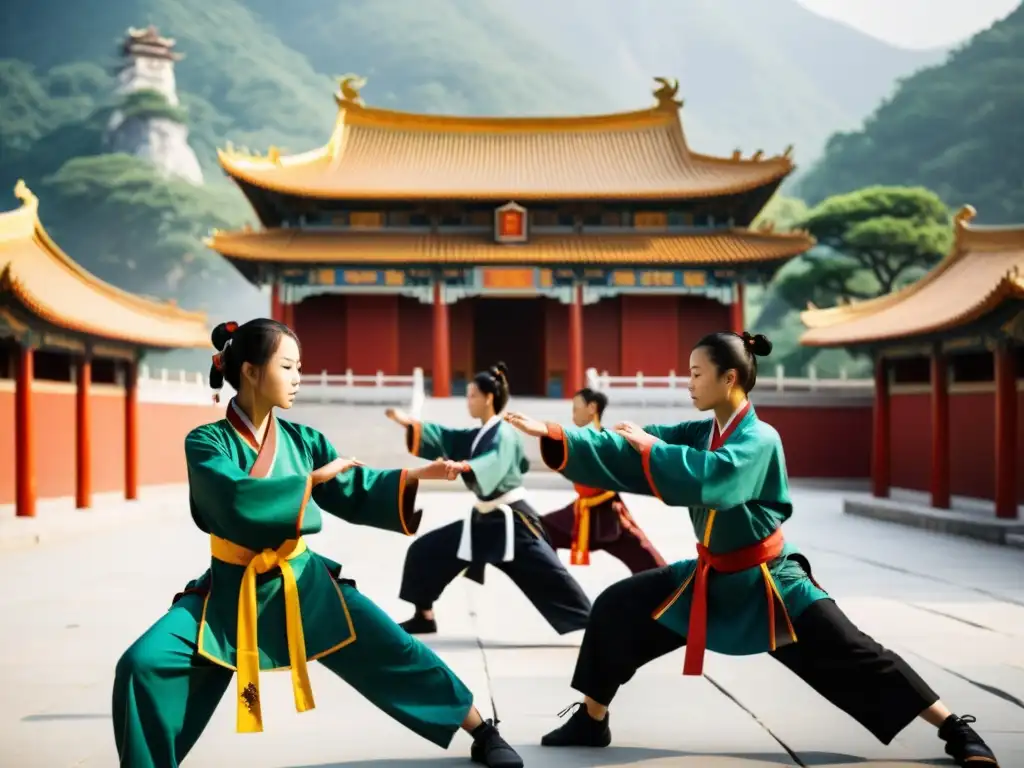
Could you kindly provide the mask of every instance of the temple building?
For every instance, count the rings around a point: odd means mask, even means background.
[[[1024,504],[1024,238],[1024,226],[990,227],[971,225],[975,211],[967,205],[955,218],[955,241],[952,251],[940,264],[911,286],[872,300],[826,309],[811,309],[801,315],[807,330],[800,343],[817,347],[840,347],[871,353],[876,363],[872,451],[872,486],[875,497],[887,497],[892,487],[930,492],[932,507],[950,509],[952,495],[993,500],[998,518],[1017,518],[1019,504]]]
[[[210,347],[205,313],[187,312],[171,304],[135,296],[100,280],[72,261],[48,235],[38,216],[39,201],[21,181],[14,191],[23,206],[0,216],[0,503],[6,503],[12,486],[17,516],[34,517],[37,497],[74,495],[77,508],[91,507],[93,490],[123,489],[127,499],[136,499],[140,483],[140,441],[153,446],[149,459],[164,463],[181,451],[182,427],[199,423],[191,413],[160,414],[150,419],[148,436],[141,427],[137,383],[139,359],[146,350]],[[146,470],[146,477],[166,476]]]
[[[714,157],[693,152],[685,142],[676,83],[660,78],[655,107],[626,113],[576,117],[460,117],[404,113],[365,106],[358,92],[364,82],[350,76],[341,80],[336,125],[325,147],[287,157],[272,147],[264,157],[229,149],[219,153],[220,163],[249,199],[263,227],[258,230],[215,232],[207,244],[228,259],[253,283],[270,287],[273,314],[298,330],[307,372],[406,373],[420,366],[435,397],[457,392],[474,372],[502,359],[509,365],[513,393],[562,396],[582,386],[585,366],[616,375],[684,373],[692,344],[707,331],[743,328],[744,284],[766,281],[783,263],[814,245],[808,234],[750,230],[751,223],[793,168],[789,150],[777,155]]]

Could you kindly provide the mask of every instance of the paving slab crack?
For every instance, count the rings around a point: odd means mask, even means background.
[[[796,765],[802,768],[807,768],[805,764],[794,750],[789,747],[771,728],[758,717],[756,713],[741,702],[739,698],[726,689],[725,687],[710,676],[705,673],[704,678],[720,692],[750,716],[779,746],[783,748]]]
[[[467,589],[466,594],[469,614],[474,631],[474,636],[477,647],[480,651],[488,693],[495,726],[500,721],[496,704],[493,685],[488,663],[487,651],[480,633],[478,622],[478,617],[472,592]]]
[[[953,620],[969,626],[998,634],[1004,634],[992,628],[937,609],[912,602],[906,601],[901,601],[905,604],[912,608]]]
[[[992,695],[1018,707],[1024,710],[1024,702],[1016,696],[993,685],[976,680],[966,675],[937,662],[934,660],[914,651],[909,652],[913,654],[951,675],[972,685]]]

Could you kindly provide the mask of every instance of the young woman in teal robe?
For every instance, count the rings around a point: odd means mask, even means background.
[[[617,425],[614,433],[564,428],[510,412],[506,420],[529,435],[540,437],[544,462],[576,483],[657,497],[669,506],[687,507],[698,539],[698,557],[634,576],[610,587],[596,599],[571,684],[585,696],[569,720],[541,740],[544,746],[607,746],[611,741],[608,708],[618,688],[646,662],[686,645],[683,675],[701,675],[705,647],[727,655],[770,654],[886,744],[918,716],[936,726],[947,753],[962,766],[995,765],[993,753],[971,727],[973,716],[956,717],[904,660],[857,629],[813,578],[808,560],[782,535],[782,526],[792,513],[783,449],[778,433],[758,417],[747,398],[757,379],[756,357],[769,354],[771,343],[763,336],[718,332],[700,340],[690,356],[690,390],[696,409],[714,412],[714,418],[662,426]]]
[[[476,763],[503,768],[519,768],[524,764],[491,723],[480,718],[469,690],[432,651],[407,634],[341,574],[341,565],[308,549],[305,537],[321,530],[323,511],[353,523],[413,535],[421,519],[414,505],[419,479],[455,479],[461,468],[443,460],[411,470],[374,470],[339,455],[317,430],[277,418],[273,408],[290,408],[299,386],[300,352],[295,334],[277,321],[258,319],[241,326],[222,324],[212,332],[216,354],[210,382],[217,390],[226,379],[239,394],[228,404],[226,418],[194,429],[185,440],[191,514],[198,528],[210,536],[211,567],[176,596],[169,610],[124,653],[116,667],[112,707],[115,738],[121,765],[130,768],[172,768],[180,764],[195,744],[235,675],[238,732],[263,731],[260,672],[290,669],[297,711],[315,708],[306,664],[317,659],[378,707],[415,732],[445,749],[460,726],[473,736],[471,756]]]
[[[407,448],[416,456],[434,460],[441,458],[457,462],[464,482],[477,499],[463,519],[431,531],[419,537],[408,550],[399,597],[415,606],[415,614],[401,625],[412,634],[426,634],[438,631],[433,605],[451,581],[461,573],[483,585],[486,565],[499,568],[512,580],[560,635],[585,628],[590,609],[590,600],[559,559],[523,487],[522,477],[529,467],[518,432],[503,421],[501,414],[510,398],[507,371],[501,362],[489,370],[478,373],[467,387],[467,406],[472,417],[481,421],[481,426],[467,429],[452,429],[433,423],[416,421],[400,411],[388,409],[387,416],[405,428]]]

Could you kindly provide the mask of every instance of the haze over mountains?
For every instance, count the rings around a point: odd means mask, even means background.
[[[685,102],[685,123],[692,145],[703,151],[728,154],[736,147],[773,153],[792,143],[802,167],[817,157],[831,132],[851,129],[892,90],[896,79],[943,58],[944,51],[904,51],[809,11],[793,0],[561,0],[293,0],[285,5],[273,0],[110,0],[35,0],[31,3],[5,3],[0,15],[4,28],[18,31],[5,41],[1,56],[32,64],[39,71],[77,62],[114,63],[116,42],[128,26],[158,25],[188,57],[178,65],[179,89],[191,97],[196,119],[209,123],[221,139],[261,146],[274,143],[299,151],[325,141],[334,111],[331,76],[351,71],[370,77],[364,95],[368,103],[400,109],[473,114],[566,114],[638,108],[649,104],[653,76],[679,77]],[[198,147],[210,159],[212,147]]]

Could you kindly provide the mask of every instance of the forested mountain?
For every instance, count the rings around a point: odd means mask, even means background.
[[[335,76],[352,71],[369,78],[363,94],[368,104],[413,111],[473,114],[578,114],[649,106],[653,76],[679,77],[688,139],[700,151],[728,154],[737,147],[774,153],[793,143],[798,163],[806,165],[833,131],[852,126],[904,75],[943,56],[942,51],[905,52],[806,11],[793,0],[641,0],[626,4],[597,0],[297,0],[284,4],[270,0],[37,0],[0,6],[0,201],[0,210],[15,205],[8,191],[20,177],[40,196],[43,220],[61,245],[87,268],[123,287],[211,311],[211,319],[242,318],[264,310],[266,300],[201,242],[211,227],[236,227],[253,217],[246,202],[217,168],[215,150],[229,142],[263,151],[272,144],[292,153],[323,144],[335,117]],[[202,188],[162,177],[136,157],[109,154],[102,140],[112,110],[123,107],[114,96],[114,71],[126,29],[153,24],[175,41],[184,58],[176,67],[177,84],[194,148],[207,180]]]
[[[967,203],[977,207],[979,223],[1024,223],[1024,12],[1024,4],[1003,20],[979,33],[950,55],[946,63],[925,69],[904,80],[893,95],[868,118],[860,130],[833,135],[821,160],[798,184],[798,194],[812,204],[828,196],[875,184],[919,185],[935,190],[951,209]]]

